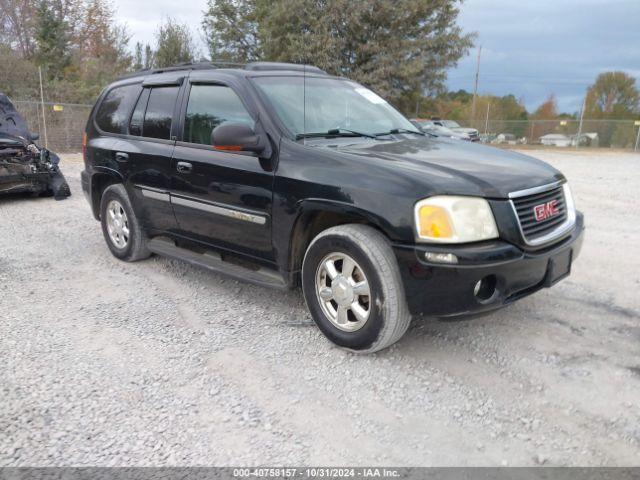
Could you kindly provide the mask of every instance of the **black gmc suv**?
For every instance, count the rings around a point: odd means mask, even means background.
[[[111,251],[119,260],[136,261],[158,253],[265,286],[286,289],[301,285],[308,308],[321,331],[334,343],[357,352],[374,352],[395,343],[407,330],[412,315],[449,316],[471,314],[501,307],[567,277],[580,249],[584,230],[582,213],[577,212],[564,175],[547,164],[524,155],[424,134],[376,93],[348,79],[330,76],[316,67],[259,62],[236,68],[217,68],[212,64],[196,64],[139,73],[111,84],[100,96],[86,126],[82,186]]]

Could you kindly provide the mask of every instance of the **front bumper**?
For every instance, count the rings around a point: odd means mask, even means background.
[[[570,274],[571,264],[579,255],[584,235],[584,216],[578,212],[574,229],[570,235],[547,248],[535,251],[525,251],[510,243],[499,240],[463,246],[403,245],[393,245],[400,269],[411,314],[444,317],[473,314],[497,309],[546,287],[551,286]],[[457,256],[458,264],[433,263],[425,260],[425,252],[451,253]],[[489,296],[483,288],[478,297],[473,288],[484,278],[489,286],[494,285]]]
[[[55,172],[47,172],[25,173],[0,175],[0,194],[11,193],[21,193],[25,192],[36,193],[46,193],[53,194],[57,199],[64,198],[70,195],[70,191],[65,179],[61,172],[57,171]]]

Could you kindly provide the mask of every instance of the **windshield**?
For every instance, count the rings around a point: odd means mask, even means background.
[[[330,78],[307,77],[306,81],[301,77],[292,77],[281,76],[254,78],[255,83],[268,99],[282,122],[296,136],[340,131],[375,135],[397,130],[417,131],[416,127],[383,99],[370,90],[352,81]]]
[[[445,127],[452,128],[458,128],[461,126],[455,121],[449,120],[445,120],[442,122]]]

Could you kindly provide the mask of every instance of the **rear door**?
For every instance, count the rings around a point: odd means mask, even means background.
[[[192,77],[185,89],[182,112],[182,134],[175,148],[171,183],[172,203],[180,232],[187,237],[225,249],[234,251],[260,259],[273,260],[271,237],[271,215],[273,172],[269,162],[265,162],[252,153],[215,150],[211,145],[211,132],[217,126],[225,122],[244,122],[255,128],[257,115],[238,92],[239,87],[221,76],[217,79],[211,75],[205,80],[199,80]]]
[[[159,231],[174,231],[177,225],[170,201],[171,161],[174,151],[177,126],[173,120],[176,116],[179,109],[179,99],[183,77],[158,77],[145,82],[141,93],[131,116],[129,127],[132,147],[127,154],[131,170],[129,181],[130,193],[145,228],[155,233]]]

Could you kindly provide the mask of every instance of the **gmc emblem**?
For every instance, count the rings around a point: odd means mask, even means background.
[[[559,214],[558,204],[558,200],[551,200],[551,201],[538,205],[533,208],[536,221],[539,222]]]

